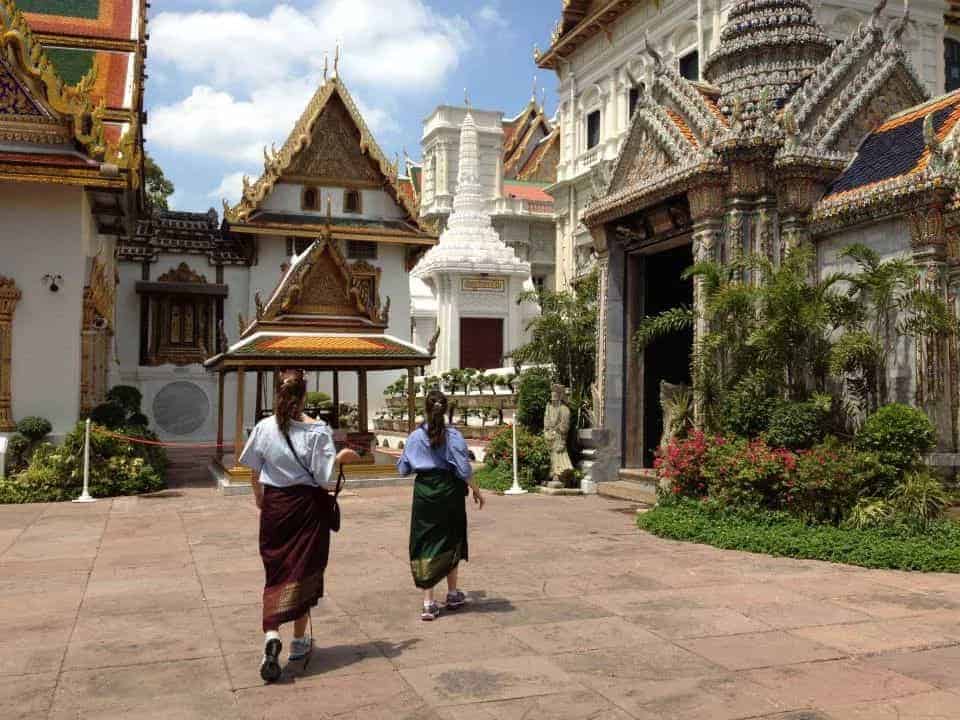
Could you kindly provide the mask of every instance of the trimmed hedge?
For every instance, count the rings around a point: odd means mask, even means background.
[[[960,523],[948,519],[930,523],[922,533],[906,525],[864,529],[826,525],[809,525],[785,513],[754,510],[749,512],[726,511],[712,502],[681,499],[660,504],[638,518],[638,527],[657,536],[711,545],[716,547],[804,559],[813,559],[876,568],[960,573]]]

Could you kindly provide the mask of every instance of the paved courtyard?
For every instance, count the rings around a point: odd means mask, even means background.
[[[0,718],[354,718],[368,720],[573,720],[780,718],[784,720],[946,720],[960,717],[960,577],[873,571],[730,552],[660,540],[636,531],[631,507],[600,498],[492,497],[483,513],[471,512],[471,555],[463,583],[473,600],[471,609],[427,625],[417,618],[419,598],[411,584],[405,559],[409,489],[366,490],[343,499],[344,528],[334,540],[327,595],[314,617],[319,649],[309,667],[287,666],[281,683],[265,688],[258,677],[260,567],[256,546],[257,514],[249,497],[220,498],[211,490],[185,488],[149,498],[125,498],[88,505],[0,506]]]

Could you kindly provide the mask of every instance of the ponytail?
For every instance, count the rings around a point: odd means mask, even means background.
[[[431,390],[427,395],[425,402],[425,410],[424,414],[427,424],[427,433],[432,447],[438,447],[446,443],[445,422],[445,417],[448,406],[448,402],[446,396],[438,390]]]
[[[281,373],[281,381],[276,393],[275,414],[278,426],[284,434],[288,433],[291,420],[299,419],[302,412],[302,404],[306,395],[306,382],[302,373],[297,370],[286,370]]]

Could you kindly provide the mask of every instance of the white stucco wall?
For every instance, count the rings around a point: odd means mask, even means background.
[[[89,211],[82,189],[49,185],[0,182],[0,274],[14,279],[23,296],[15,309],[12,331],[12,408],[15,421],[31,415],[45,417],[53,424],[54,434],[66,433],[78,419],[80,391],[80,337],[85,266],[84,250],[94,244],[90,235]],[[59,291],[52,293],[41,279],[47,274],[64,276]]]
[[[327,214],[327,199],[330,199],[331,216],[336,217],[360,219],[393,219],[402,218],[404,214],[387,192],[381,190],[361,189],[361,213],[343,213],[344,187],[316,186],[320,194],[319,210],[304,210],[301,206],[304,185],[282,182],[276,184],[262,204],[263,211],[272,212],[293,213],[323,219]]]

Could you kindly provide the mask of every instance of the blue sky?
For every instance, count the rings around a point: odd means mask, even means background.
[[[411,156],[418,157],[422,120],[438,104],[461,104],[465,86],[474,106],[515,114],[529,99],[535,74],[538,86],[546,90],[548,113],[556,107],[556,75],[534,67],[532,45],[546,46],[561,7],[560,0],[297,0],[280,4],[267,0],[163,0],[151,9],[146,104],[150,119],[146,128],[147,148],[177,187],[172,206],[181,210],[220,209],[220,198],[238,199],[242,174],[260,175],[263,145],[281,144],[322,78],[323,52],[332,54],[338,38],[343,45],[340,72],[383,150],[391,157],[405,147]]]

